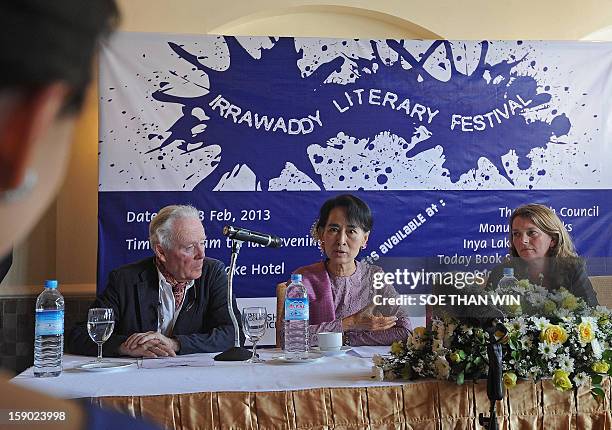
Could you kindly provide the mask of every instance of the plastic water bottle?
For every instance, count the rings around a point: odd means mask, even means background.
[[[36,303],[35,337],[34,352],[34,375],[38,377],[59,376],[62,371],[62,364],[64,325],[64,298],[57,289],[58,284],[57,280],[47,280],[45,283],[45,289],[38,297]]]
[[[285,354],[286,358],[291,359],[306,358],[308,353],[309,345],[309,305],[306,287],[302,283],[302,274],[292,274],[290,283],[286,290],[284,326],[285,342]]]
[[[503,268],[503,276],[498,283],[497,287],[499,288],[506,289],[513,288],[518,286],[518,280],[514,276],[514,269],[510,267],[511,268]]]

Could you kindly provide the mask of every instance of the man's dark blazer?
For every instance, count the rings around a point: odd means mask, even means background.
[[[180,343],[180,354],[223,351],[234,346],[234,329],[227,306],[227,277],[224,264],[216,259],[205,258],[202,271],[202,275],[186,293],[182,308],[174,326],[173,335]],[[108,284],[102,295],[97,298],[90,308],[112,308],[115,315],[115,324],[113,333],[103,346],[104,356],[119,356],[118,348],[131,334],[158,330],[159,279],[157,270],[152,257],[119,268],[110,272]],[[67,338],[67,351],[76,354],[97,355],[97,345],[90,339],[85,322],[76,325]],[[240,327],[241,320],[234,297],[232,298],[234,312]],[[243,337],[241,332],[241,345]]]

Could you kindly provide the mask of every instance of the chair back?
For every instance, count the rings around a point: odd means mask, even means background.
[[[600,305],[612,308],[612,276],[590,276],[589,279],[597,295],[597,299]]]

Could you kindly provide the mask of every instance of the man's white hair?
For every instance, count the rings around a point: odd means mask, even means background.
[[[149,228],[149,240],[152,249],[156,244],[160,244],[165,249],[171,249],[177,238],[175,236],[173,229],[173,224],[175,220],[185,218],[192,218],[200,221],[199,211],[194,207],[190,205],[172,205],[162,208],[155,217],[151,220]]]

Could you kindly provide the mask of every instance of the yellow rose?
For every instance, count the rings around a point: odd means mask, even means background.
[[[556,370],[553,375],[552,381],[556,389],[560,391],[566,391],[572,389],[572,384],[569,378],[569,373],[565,371],[561,370]]]
[[[402,342],[400,341],[394,341],[391,346],[391,353],[395,355],[399,355],[403,353],[404,351],[404,347]]]
[[[590,321],[584,321],[579,324],[578,329],[579,335],[579,339],[581,343],[590,343],[595,338],[595,334],[592,325]]]
[[[550,300],[546,300],[543,306],[544,313],[548,315],[552,314],[557,308],[557,307],[554,301]]]
[[[458,363],[462,361],[461,355],[457,352],[452,352],[449,357],[452,362],[454,363]]]
[[[563,299],[561,303],[561,307],[568,310],[572,311],[576,309],[578,305],[577,299],[575,296],[570,294]]]
[[[549,324],[540,334],[540,340],[541,340],[548,344],[563,344],[568,339],[568,335],[564,328],[558,325]]]
[[[418,327],[413,330],[413,334],[409,337],[407,342],[409,347],[414,350],[421,350],[425,347],[426,343],[426,337],[427,331],[425,327]]]
[[[413,335],[419,337],[425,337],[427,331],[426,327],[416,327],[413,331]]]
[[[503,380],[504,386],[508,389],[512,388],[516,385],[517,377],[513,372],[507,372],[503,374]]]
[[[592,369],[594,372],[604,374],[608,372],[610,368],[610,366],[607,362],[603,361],[598,361],[594,363],[593,362]]]

